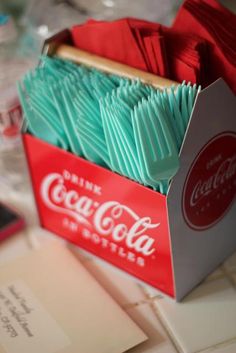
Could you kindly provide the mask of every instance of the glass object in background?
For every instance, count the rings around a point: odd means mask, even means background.
[[[1,186],[9,186],[19,188],[25,177],[25,172],[26,170],[21,140],[20,131],[22,120],[22,115],[16,88],[16,82],[25,72],[29,67],[28,62],[17,56],[17,46],[18,34],[14,23],[11,17],[6,15],[0,14],[0,178]]]
[[[138,0],[134,1],[120,0],[39,0],[29,0],[23,18],[23,20],[36,29],[39,34],[41,33],[44,38],[49,36],[61,30],[83,22],[90,18],[109,20],[111,20],[123,17],[136,17],[146,19],[151,21],[160,22],[166,25],[170,23],[182,1],[180,0]]]
[[[38,35],[42,37],[42,40],[51,35],[63,29],[70,27],[74,24],[77,24],[85,21],[91,14],[79,2],[72,0],[30,0],[21,21],[22,22],[30,27],[35,29]]]
[[[182,2],[182,0],[138,0],[134,1],[120,0],[73,0],[74,3],[79,3],[81,7],[87,10],[88,14],[92,17],[99,19],[107,19],[107,20],[120,18],[123,17],[135,17],[145,19],[150,21],[159,22],[166,25],[170,24],[172,20],[175,15],[178,8]]]

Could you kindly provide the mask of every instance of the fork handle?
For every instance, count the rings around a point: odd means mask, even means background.
[[[148,84],[160,89],[171,86],[177,84],[177,82],[137,69],[124,64],[119,63],[112,60],[101,57],[87,52],[71,46],[65,44],[61,44],[55,49],[54,55],[64,59],[68,59],[77,63],[81,64],[98,69],[107,73],[113,74],[131,79],[138,79],[145,84]]]

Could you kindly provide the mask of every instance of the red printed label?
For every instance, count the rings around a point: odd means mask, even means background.
[[[35,195],[42,225],[57,234],[134,275],[167,293],[173,296],[174,292],[171,253],[169,238],[168,218],[166,201],[166,197],[114,173],[53,146],[49,145],[30,136],[26,135],[24,137]]]
[[[225,214],[233,203],[236,191],[236,133],[226,132],[216,136],[212,139],[204,146],[195,159],[191,167],[185,182],[182,201],[183,212],[186,223],[194,230],[203,230],[211,227],[217,223]]]

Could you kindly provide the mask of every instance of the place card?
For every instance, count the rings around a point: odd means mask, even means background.
[[[142,331],[117,304],[64,245],[54,242],[36,251],[33,251],[25,256],[0,267],[0,353],[43,353],[121,353],[148,339]]]

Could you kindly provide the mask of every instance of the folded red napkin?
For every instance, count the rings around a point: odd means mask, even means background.
[[[202,39],[195,36],[183,35],[179,35],[172,29],[165,28],[159,24],[133,18],[126,18],[111,22],[90,20],[84,24],[72,27],[72,34],[75,46],[87,51],[128,65],[146,71],[151,72],[157,75],[170,78],[174,80],[182,82],[184,80],[194,83],[200,83],[203,69],[202,64],[205,53],[204,42]]]
[[[236,16],[226,9],[215,0],[186,0],[182,6],[173,25],[173,29],[183,36],[186,32],[200,36],[199,35],[210,43],[209,48],[209,69],[207,74],[208,78],[208,83],[215,81],[218,77],[223,77],[236,94]]]
[[[147,72],[148,68],[142,53],[135,39],[127,19],[122,19],[114,22],[90,21],[82,25],[72,27],[72,34],[75,45],[79,48],[98,55],[129,65]]]
[[[168,71],[167,62],[165,58],[165,48],[163,40],[163,36],[161,30],[161,25],[133,18],[126,18],[110,22],[90,20],[86,23],[72,28],[72,35],[75,45],[79,48],[107,58],[117,61],[142,70],[152,72],[160,76],[168,77]]]
[[[148,71],[156,74],[162,76],[168,77],[168,63],[166,59],[165,51],[165,47],[164,40],[162,32],[162,28],[160,24],[132,18],[128,18],[127,20],[130,27],[142,53],[145,58],[146,63]]]
[[[169,28],[163,27],[163,30],[170,72],[170,77],[175,79],[176,81],[180,81],[186,80],[187,82],[198,83],[205,87],[207,83],[205,71],[206,73],[208,66],[207,52],[208,48],[207,42],[201,38],[195,35],[187,34],[180,34],[173,29]]]

